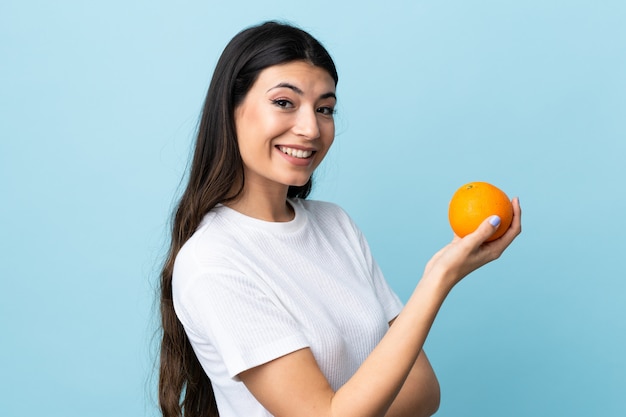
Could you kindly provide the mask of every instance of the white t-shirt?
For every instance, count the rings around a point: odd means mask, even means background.
[[[389,322],[400,312],[403,305],[387,284],[362,234],[345,212],[333,203],[295,199],[290,201],[296,213],[291,222],[268,222],[248,217],[224,206],[217,206],[206,215],[195,233],[184,245],[176,259],[173,277],[173,298],[176,314],[183,325],[196,354],[212,383],[221,417],[270,416],[237,377],[239,373],[305,347],[310,348],[320,368],[334,390],[342,386],[354,373],[387,331]]]

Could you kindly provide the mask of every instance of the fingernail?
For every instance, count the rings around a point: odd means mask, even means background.
[[[493,226],[496,227],[500,225],[501,220],[499,216],[495,215],[489,219],[489,223]]]

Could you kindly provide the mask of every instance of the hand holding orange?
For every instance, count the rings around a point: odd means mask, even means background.
[[[455,234],[461,238],[476,230],[483,221],[492,215],[498,215],[501,220],[500,226],[492,236],[486,242],[495,240],[504,234],[511,224],[513,216],[513,208],[510,200],[506,194],[494,185],[484,182],[470,182],[459,188],[454,194],[450,202],[448,215],[450,224]]]

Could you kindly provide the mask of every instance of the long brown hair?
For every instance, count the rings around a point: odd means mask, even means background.
[[[174,212],[171,234],[171,243],[162,269],[160,285],[160,307],[162,331],[158,394],[160,407],[164,417],[219,417],[211,383],[195,355],[182,325],[175,314],[172,296],[172,276],[175,259],[180,249],[195,231],[204,215],[219,203],[227,202],[237,197],[243,188],[243,165],[238,148],[234,120],[234,109],[241,103],[262,70],[268,67],[292,61],[303,60],[327,70],[337,84],[338,78],[335,66],[329,54],[319,42],[306,32],[290,25],[274,22],[268,22],[244,30],[235,36],[226,47],[217,64],[209,87],[201,117],[187,185]],[[289,187],[288,196],[306,198],[310,192],[312,184],[310,179],[305,185]]]

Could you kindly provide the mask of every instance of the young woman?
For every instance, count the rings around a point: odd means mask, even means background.
[[[404,307],[387,284],[360,231],[343,210],[333,204],[305,199],[311,188],[311,175],[327,153],[334,139],[337,72],[328,52],[306,32],[288,25],[269,22],[240,32],[226,47],[218,63],[205,102],[188,183],[174,216],[171,247],[161,277],[162,340],[159,387],[160,406],[165,417],[219,416],[223,417],[278,416],[426,416],[434,414],[439,404],[439,385],[422,347],[436,315],[449,291],[467,274],[499,256],[521,231],[519,202],[514,198],[514,223],[499,240],[483,243],[498,227],[499,219],[492,215],[473,235],[455,239],[428,262],[421,279]]]

